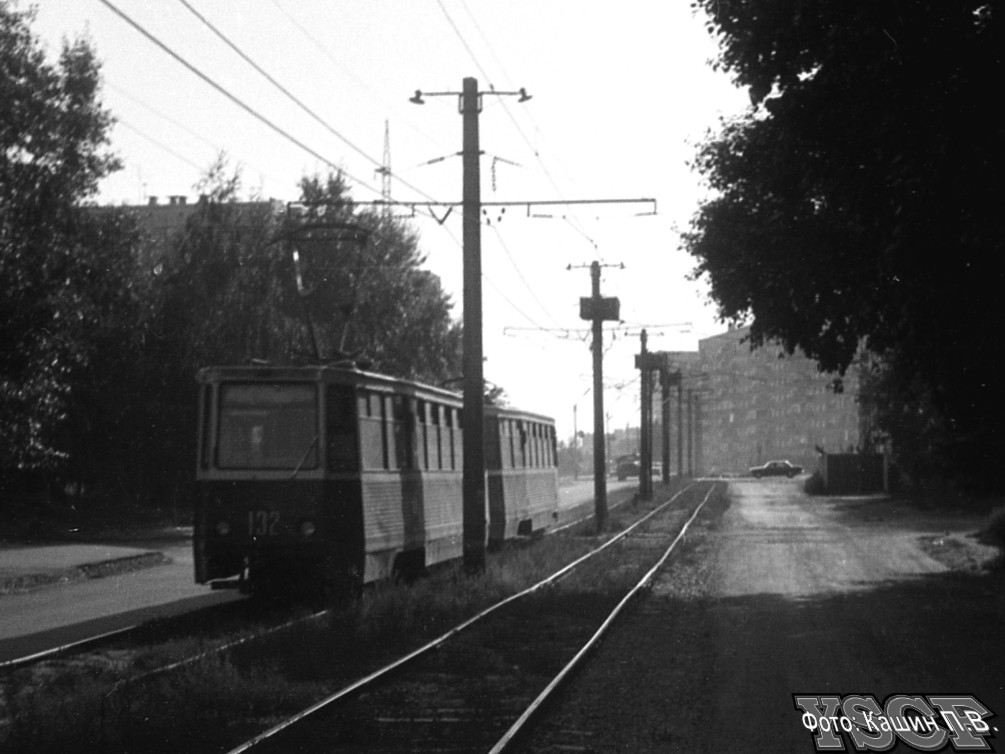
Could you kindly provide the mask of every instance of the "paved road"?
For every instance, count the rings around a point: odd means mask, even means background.
[[[144,549],[158,549],[168,557],[169,562],[142,570],[73,583],[48,586],[25,593],[0,595],[0,662],[16,658],[159,617],[176,614],[238,598],[234,592],[210,592],[206,587],[193,584],[193,563],[190,543],[178,540],[168,543],[144,543]]]
[[[705,740],[711,750],[717,742],[763,752],[784,741],[786,751],[811,751],[810,736],[800,725],[791,695],[872,693],[881,701],[891,693],[973,693],[1003,714],[1002,675],[995,676],[977,653],[998,654],[994,661],[1001,667],[1001,618],[977,584],[956,581],[919,546],[918,534],[925,529],[922,521],[871,521],[848,515],[846,506],[825,504],[801,495],[797,484],[780,482],[737,482],[732,486],[733,504],[725,513],[719,540],[716,600],[709,617],[713,630],[713,726],[718,732]]]
[[[98,579],[44,587],[27,593],[0,595],[0,662],[6,661],[162,616],[172,615],[240,598],[234,591],[211,592],[208,587],[193,584],[193,560],[190,540],[175,539],[170,541],[132,543],[144,551],[159,550],[169,558],[168,563],[141,570]],[[561,487],[559,506],[563,522],[589,512],[593,496],[593,480],[586,478]],[[31,558],[32,550],[25,550],[23,560],[39,560],[38,570],[43,571],[60,563],[44,561],[57,558],[40,548],[34,551],[37,557]],[[635,489],[638,481],[612,482],[607,485],[611,495]]]
[[[881,702],[892,694],[974,694],[999,716],[990,723],[999,728],[1005,709],[1005,658],[1002,628],[1005,624],[1005,587],[1000,576],[956,574],[924,553],[919,536],[975,527],[977,520],[933,515],[878,500],[807,498],[796,480],[731,481],[729,502],[700,520],[683,555],[662,573],[650,596],[611,636],[527,750],[544,751],[555,745],[583,745],[600,752],[814,752],[813,736],[802,726],[792,695],[873,694]],[[1005,748],[1005,735],[991,744]]]

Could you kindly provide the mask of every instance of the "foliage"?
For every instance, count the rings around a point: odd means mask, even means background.
[[[807,477],[803,485],[803,491],[808,495],[821,495],[825,493],[825,487],[823,477],[819,471],[814,471],[811,475]]]
[[[310,210],[305,216],[287,221],[294,224],[343,224],[343,242],[324,241],[333,231],[313,232],[293,236],[288,245],[300,254],[305,288],[310,291],[304,304],[318,325],[322,349],[331,354],[341,351],[356,353],[376,371],[438,384],[460,372],[461,329],[450,317],[451,303],[436,276],[420,267],[425,261],[418,248],[418,236],[408,225],[386,214],[355,210],[340,176],[328,176],[326,182],[315,176],[301,181],[301,199]]]
[[[49,62],[31,28],[33,12],[15,10],[0,0],[0,205],[0,441],[0,491],[4,500],[27,489],[62,493],[68,483],[108,499],[163,503],[180,500],[191,475],[195,414],[194,374],[210,363],[241,363],[256,357],[279,363],[314,362],[303,314],[309,309],[328,357],[342,348],[359,352],[376,370],[436,382],[459,373],[460,329],[450,318],[451,304],[435,276],[423,269],[416,232],[393,218],[356,210],[340,177],[304,180],[304,200],[326,204],[344,223],[360,228],[365,244],[331,238],[313,246],[328,256],[309,296],[298,294],[290,245],[279,239],[294,220],[267,202],[239,202],[241,175],[221,154],[196,188],[206,196],[175,240],[165,245],[146,240],[129,212],[87,205],[103,178],[121,166],[108,151],[111,116],[99,103],[100,71],[94,51],[86,41],[65,42],[56,62]]]
[[[717,65],[750,91],[752,108],[701,145],[696,164],[714,192],[694,218],[685,244],[698,261],[695,274],[707,278],[724,319],[752,318],[751,341],[779,340],[789,351],[799,347],[828,371],[844,372],[862,346],[883,359],[884,377],[879,386],[899,402],[881,419],[901,452],[940,453],[942,468],[972,484],[986,485],[1005,448],[1005,409],[995,393],[995,367],[1005,355],[1005,344],[987,334],[1000,325],[1002,217],[991,182],[1001,174],[1003,127],[990,95],[1001,81],[1001,59],[993,38],[992,6],[986,2],[919,0],[905,4],[886,0],[696,0],[722,50]]]
[[[191,477],[196,415],[195,373],[210,364],[241,364],[256,359],[276,364],[318,364],[311,343],[311,329],[317,339],[322,361],[337,360],[341,350],[351,351],[373,369],[400,376],[437,382],[458,371],[460,330],[450,319],[450,304],[435,276],[422,269],[416,234],[397,221],[354,210],[341,177],[304,179],[302,187],[305,202],[319,203],[309,214],[294,217],[281,205],[261,201],[241,202],[241,172],[221,153],[197,186],[203,197],[184,227],[151,263],[156,263],[137,328],[143,335],[142,350],[132,367],[118,374],[128,415],[102,448],[131,472],[124,484],[163,504],[169,498],[182,499]],[[297,249],[304,294],[299,293],[292,250]],[[303,226],[338,225],[338,229],[303,231]],[[107,448],[114,438],[126,439],[126,445]],[[362,244],[354,242],[355,229],[361,230]]]
[[[4,479],[26,473],[61,469],[68,455],[60,437],[67,427],[76,388],[97,356],[103,338],[128,318],[131,300],[128,230],[112,219],[95,220],[81,210],[78,204],[93,194],[100,179],[119,167],[117,160],[106,152],[111,117],[99,104],[99,64],[86,41],[65,42],[57,62],[50,64],[30,27],[32,11],[22,12],[0,3],[0,151],[0,340],[5,344],[0,357],[0,471]]]
[[[1005,556],[1005,507],[1000,506],[991,511],[985,524],[980,533],[980,537],[982,541],[997,547],[1002,551],[1002,555]]]

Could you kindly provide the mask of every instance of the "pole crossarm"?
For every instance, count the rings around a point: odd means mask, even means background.
[[[653,198],[607,198],[601,199],[530,200],[484,201],[479,203],[479,207],[527,207],[527,216],[531,216],[531,207],[565,205],[612,204],[649,204],[652,209],[642,215],[657,215],[657,200]],[[300,202],[294,203],[305,206],[316,206],[324,204],[332,206],[363,206],[420,208],[463,207],[463,200],[441,201],[418,201],[377,199],[371,200],[353,200],[341,202]]]
[[[465,439],[462,462],[462,542],[464,570],[470,573],[484,572],[487,528],[486,515],[486,470],[484,446],[484,401],[481,270],[481,217],[479,121],[483,95],[518,95],[521,102],[531,99],[524,88],[514,92],[479,92],[477,80],[471,76],[462,80],[462,91],[426,92],[417,89],[410,102],[420,105],[425,104],[424,96],[458,96],[459,111],[462,116],[462,200],[458,202],[412,202],[390,201],[385,197],[371,202],[346,202],[355,206],[397,206],[426,207],[441,226],[454,207],[461,206],[463,211],[463,237],[462,242],[463,272],[463,430]],[[450,208],[441,219],[432,212],[433,206]]]

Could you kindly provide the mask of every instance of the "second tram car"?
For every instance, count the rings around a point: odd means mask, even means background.
[[[209,367],[199,372],[199,424],[194,549],[196,582],[275,592],[309,589],[345,590],[462,555],[462,400],[454,392],[353,369],[333,367]],[[488,544],[545,530],[557,519],[556,437],[551,418],[502,407],[485,407]]]

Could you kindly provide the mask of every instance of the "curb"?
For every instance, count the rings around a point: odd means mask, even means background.
[[[105,577],[152,567],[170,562],[169,558],[164,553],[153,551],[109,560],[83,564],[70,568],[46,572],[6,577],[0,577],[0,595],[22,593],[54,584],[72,583]]]

